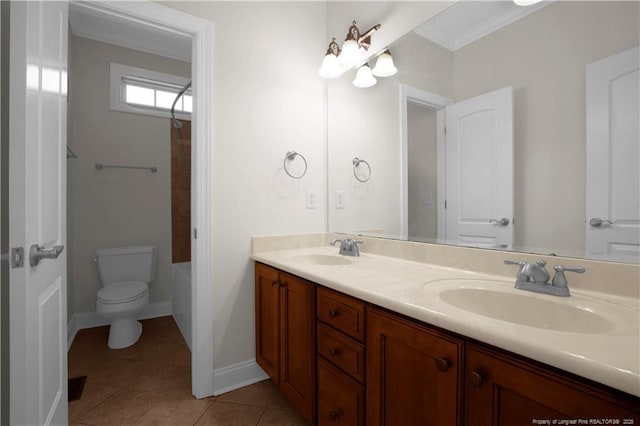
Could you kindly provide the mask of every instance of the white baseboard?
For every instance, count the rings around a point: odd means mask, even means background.
[[[109,321],[94,312],[75,313],[68,323],[68,350],[69,350],[78,331],[84,329],[109,325]],[[172,306],[171,301],[149,303],[140,313],[136,319],[140,320],[172,315]]]
[[[269,378],[267,374],[262,370],[254,360],[250,360],[244,362],[214,370],[213,375],[213,395],[216,396],[245,386],[250,385]]]

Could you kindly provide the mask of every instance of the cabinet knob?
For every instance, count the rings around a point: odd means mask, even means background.
[[[439,371],[444,372],[448,371],[449,368],[451,364],[446,358],[438,358],[436,359],[435,360],[436,366]]]
[[[338,412],[332,410],[329,412],[329,416],[333,422],[337,420],[339,416]]]
[[[279,284],[279,288],[285,287],[287,284],[287,282],[282,282]]]
[[[478,387],[482,385],[484,379],[481,373],[480,373],[476,371],[471,371],[469,374],[469,381],[474,387]]]
[[[331,309],[330,311],[329,309],[329,315],[331,318],[335,318],[335,317],[339,316],[340,313],[339,310],[335,309]]]
[[[278,284],[279,284],[277,280],[275,281],[273,281],[271,285],[273,286],[271,287],[273,287]]]
[[[339,353],[338,349],[334,348],[330,348],[329,351],[329,352],[332,357],[336,357]]]

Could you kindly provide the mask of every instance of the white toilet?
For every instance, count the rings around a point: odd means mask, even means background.
[[[156,246],[135,246],[131,247],[96,249],[96,258],[101,282],[103,287],[97,292],[96,303],[96,312],[103,317],[108,319],[111,323],[108,341],[109,348],[114,349],[124,348],[133,345],[139,338],[142,332],[142,324],[135,319],[140,310],[149,303],[149,291],[148,284],[154,280],[156,265]]]

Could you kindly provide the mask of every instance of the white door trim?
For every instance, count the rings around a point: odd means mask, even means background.
[[[213,275],[212,261],[213,257],[213,150],[213,70],[214,30],[212,22],[158,4],[151,1],[117,2],[106,0],[91,0],[87,2],[74,2],[74,7],[80,7],[87,11],[102,14],[143,26],[148,26],[191,37],[192,41],[192,77],[194,96],[194,109],[192,115],[192,178],[194,183],[192,193],[192,225],[197,231],[199,237],[192,240],[192,284],[192,392],[198,399],[213,395],[213,367],[214,363],[213,340]]]
[[[437,149],[438,153],[437,166],[437,217],[438,237],[444,235],[446,215],[444,209],[444,201],[443,197],[446,192],[445,170],[446,164],[444,155],[445,151],[445,122],[444,107],[453,104],[453,100],[433,93],[404,84],[400,84],[401,156],[400,199],[401,203],[400,214],[400,234],[402,239],[408,239],[408,139],[407,106],[408,101],[420,103],[438,110],[437,115]]]

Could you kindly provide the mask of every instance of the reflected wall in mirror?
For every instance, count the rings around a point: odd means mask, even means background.
[[[441,242],[638,263],[640,240],[640,146],[638,130],[638,50],[640,31],[638,2],[555,2],[538,4],[514,21],[510,2],[459,2],[389,46],[399,71],[396,76],[378,81],[373,88],[356,89],[347,78],[328,82],[329,187],[329,227],[332,232],[359,233],[420,241]],[[352,158],[366,159],[371,167],[371,179],[363,183],[354,178]],[[497,93],[504,95],[505,108],[482,104]],[[511,22],[498,26],[499,16],[510,16]],[[335,193],[339,193],[344,205],[335,206]],[[478,22],[460,19],[474,15]]]

